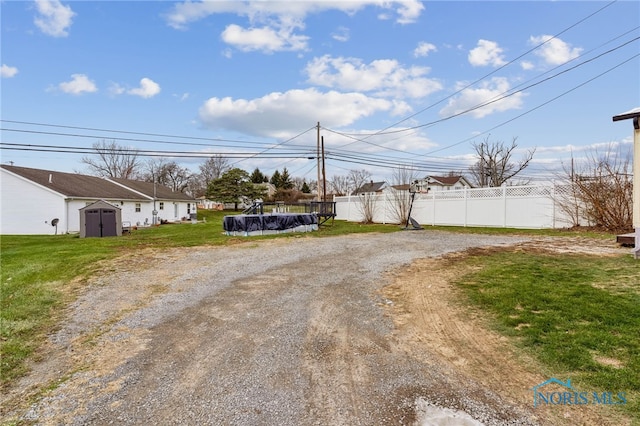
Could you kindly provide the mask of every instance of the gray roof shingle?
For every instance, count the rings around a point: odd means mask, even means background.
[[[133,190],[144,194],[152,198],[154,197],[154,184],[151,182],[139,181],[115,178],[109,178],[109,180],[116,182]],[[195,201],[194,198],[184,193],[172,191],[171,188],[157,184],[155,191],[156,199],[167,200],[190,201]]]
[[[112,178],[106,179],[98,177],[73,173],[69,173],[5,165],[0,165],[4,169],[68,197],[75,198],[131,200],[148,200],[154,198],[154,183],[147,182]],[[194,198],[183,193],[175,192],[163,185],[156,185],[156,198],[161,200],[194,201]]]
[[[102,178],[79,174],[29,168],[5,165],[0,165],[4,169],[38,184],[68,197],[77,198],[102,199],[145,200],[146,198],[134,192]]]

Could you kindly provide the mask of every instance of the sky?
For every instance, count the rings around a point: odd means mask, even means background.
[[[535,149],[533,160],[521,176],[523,181],[540,182],[558,178],[570,159],[613,148],[630,151],[633,138],[632,122],[612,122],[612,116],[640,107],[640,2],[636,1],[445,1],[230,1],[1,1],[1,163],[66,172],[88,172],[81,160],[97,142],[108,141],[139,151],[141,160],[162,157],[195,171],[210,155],[223,155],[231,165],[250,172],[257,168],[267,175],[286,168],[293,177],[316,180],[319,139],[324,144],[326,177],[345,176],[352,170],[367,170],[374,180],[392,180],[398,168],[412,168],[418,176],[465,172],[475,160],[474,144],[485,142],[515,144],[514,161]]]

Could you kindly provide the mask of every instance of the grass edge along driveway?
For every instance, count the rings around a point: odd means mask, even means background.
[[[459,278],[456,282],[473,305],[490,314],[496,330],[509,337],[511,342],[539,360],[553,376],[561,380],[570,379],[575,388],[582,391],[612,392],[615,397],[612,402],[620,402],[616,395],[620,392],[624,393],[627,404],[618,404],[619,409],[633,416],[635,422],[640,423],[640,263],[630,256],[605,256],[517,252],[511,251],[477,250],[464,260],[477,269]]]

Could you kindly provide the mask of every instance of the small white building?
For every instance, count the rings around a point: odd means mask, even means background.
[[[154,216],[152,212],[157,211],[157,221],[165,220],[172,222],[189,219],[196,213],[196,201],[186,194],[174,192],[169,188],[151,183],[120,179],[105,179],[93,176],[5,165],[0,165],[0,233],[5,235],[71,233],[80,233],[80,209],[99,200],[103,200],[121,209],[122,222],[135,226],[152,225]]]
[[[436,176],[430,175],[416,181],[416,186],[417,192],[423,192],[421,193],[449,190],[461,190],[466,188],[468,189],[474,187],[462,176]]]

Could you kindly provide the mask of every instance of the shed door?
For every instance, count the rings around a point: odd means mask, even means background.
[[[100,210],[96,209],[90,210],[85,210],[85,237],[101,237],[101,225]]]
[[[101,220],[102,230],[101,237],[113,236],[117,236],[116,221],[116,214],[115,210],[109,209],[101,209]]]

